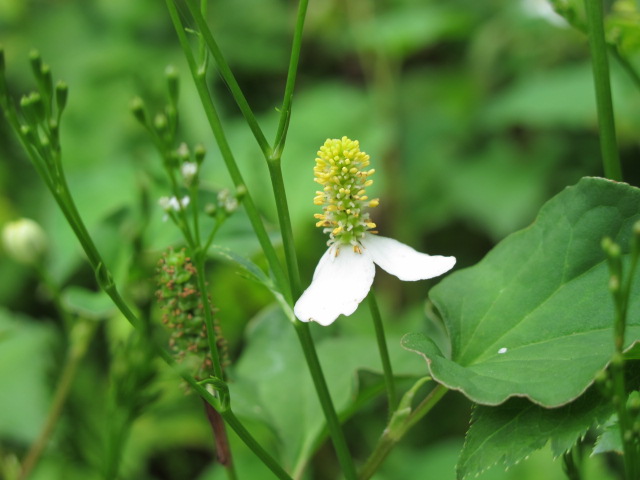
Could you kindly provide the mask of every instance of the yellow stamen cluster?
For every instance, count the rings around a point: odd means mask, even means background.
[[[367,231],[376,227],[364,209],[376,207],[379,203],[378,199],[369,199],[366,194],[365,188],[373,184],[373,180],[369,178],[376,170],[368,169],[370,156],[360,151],[359,142],[343,137],[339,139],[327,139],[318,152],[314,169],[315,181],[324,187],[322,191],[317,191],[314,201],[315,205],[323,205],[323,213],[314,215],[318,220],[315,226],[324,227],[324,233],[330,233],[329,245],[338,242],[344,244],[350,244],[358,249],[358,240],[362,238]]]

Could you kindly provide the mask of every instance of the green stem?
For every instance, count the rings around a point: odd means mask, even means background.
[[[234,431],[238,436],[261,461],[274,473],[276,477],[285,480],[292,480],[291,478],[275,459],[260,445],[233,413],[230,407],[224,408],[220,408],[220,404],[217,398],[212,395],[206,388],[191,375],[181,372],[180,375],[201,398],[216,409],[220,409],[219,412],[226,422]],[[156,350],[160,357],[170,366],[176,368],[176,363],[172,356],[166,350],[156,347]]]
[[[249,433],[233,413],[231,409],[221,413],[226,422],[244,442],[262,461],[278,478],[285,480],[292,480],[291,478],[282,468],[261,446]]]
[[[567,452],[563,454],[563,468],[566,475],[569,480],[581,480],[582,478],[580,466],[581,460],[580,447],[579,443]]]
[[[373,288],[369,293],[368,298],[371,315],[374,324],[379,353],[383,369],[388,399],[388,405],[390,417],[397,407],[397,395],[393,373],[387,345],[383,324],[381,316]]]
[[[380,438],[374,450],[365,463],[358,477],[359,480],[366,480],[372,477],[386,458],[396,444],[403,438],[404,434],[429,412],[438,402],[449,389],[441,385],[437,385],[421,403],[411,413],[406,419],[401,427],[386,430]]]
[[[344,475],[349,480],[353,480],[357,478],[351,455],[350,455],[343,432],[330,395],[321,367],[310,332],[308,323],[296,321],[294,325],[305,356],[306,361],[312,377],[316,391],[324,413],[335,450]]]
[[[200,294],[203,306],[204,316],[210,353],[211,353],[214,376],[224,381],[224,375],[220,359],[214,325],[212,310],[209,300],[205,275],[204,260],[206,252],[200,249],[193,253],[196,266],[196,272]]]
[[[283,244],[285,258],[290,284],[291,297],[288,299],[291,303],[298,298],[302,291],[301,283],[292,226],[288,207],[288,203],[282,173],[280,158],[274,158],[268,160],[269,171],[271,179]]]
[[[308,4],[308,0],[301,0],[299,5],[288,73],[280,119],[273,150],[273,154],[267,158],[277,210],[290,284],[291,299],[297,299],[302,290],[296,252],[281,166],[281,159],[289,123],[291,106],[302,42],[302,33]],[[351,455],[320,364],[308,324],[296,320],[294,324],[316,391],[319,400],[321,404],[335,451],[345,477],[350,480],[356,478],[356,472]]]
[[[271,149],[244,95],[209,28],[202,12],[195,3],[195,0],[187,0],[187,5],[209,50],[213,57],[221,76],[227,85],[231,93],[262,151],[266,157],[270,154]]]
[[[71,339],[76,341],[72,342],[69,348],[63,369],[54,394],[53,400],[44,425],[37,439],[28,452],[22,464],[22,469],[19,480],[26,480],[36,465],[53,432],[55,425],[60,417],[78,368],[85,355],[96,328],[97,323],[84,322],[76,324],[75,329],[82,329],[79,334],[77,330],[71,334]]]
[[[236,187],[242,186],[247,188],[236,163],[225,135],[218,115],[209,93],[205,77],[205,72],[200,70],[197,66],[176,7],[173,0],[165,0],[179,40],[188,63],[200,98],[212,131],[230,175]],[[247,214],[260,243],[278,286],[282,291],[286,292],[288,283],[285,272],[279,260],[260,217],[259,213],[248,191],[242,201]]]
[[[291,112],[291,106],[299,62],[302,42],[302,37],[308,4],[308,0],[300,0],[297,14],[296,23],[292,45],[292,48],[285,89],[283,103],[280,112],[279,122],[274,143],[274,156],[280,158],[284,145],[288,128]]]
[[[585,4],[587,13],[588,33],[594,78],[598,115],[598,121],[600,134],[601,150],[605,175],[612,180],[622,181],[622,173],[617,145],[611,93],[609,69],[603,22],[603,7],[602,0],[585,0]]]
[[[640,245],[636,225],[634,229],[634,236],[632,243],[631,263],[627,277],[623,279],[622,263],[614,259],[610,260],[610,267],[613,275],[617,277],[622,284],[617,293],[613,292],[616,310],[616,317],[614,327],[614,340],[615,352],[611,364],[611,370],[613,393],[613,403],[617,411],[619,427],[623,448],[623,456],[626,478],[630,480],[638,478],[639,471],[638,460],[638,447],[633,434],[633,421],[630,416],[627,407],[627,390],[625,376],[625,360],[624,356],[625,336],[629,301],[631,296],[631,289],[640,256]]]

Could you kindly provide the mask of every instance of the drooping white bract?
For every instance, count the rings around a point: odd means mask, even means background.
[[[340,314],[347,316],[352,314],[371,289],[375,273],[375,264],[402,280],[411,281],[429,279],[440,275],[451,269],[455,263],[455,257],[432,256],[418,252],[412,248],[393,239],[365,233],[357,249],[349,245],[333,244],[325,253],[316,268],[311,284],[296,303],[294,310],[296,317],[303,321],[315,321],[325,326],[333,323]]]
[[[330,325],[340,314],[350,316],[369,292],[375,275],[375,264],[404,281],[415,281],[436,277],[451,269],[456,261],[454,257],[432,256],[418,252],[412,248],[396,240],[376,235],[371,229],[376,227],[364,210],[378,205],[378,199],[369,200],[365,193],[365,188],[374,182],[368,178],[374,173],[374,169],[364,170],[369,164],[369,156],[360,151],[358,142],[344,137],[340,139],[328,139],[319,151],[315,169],[316,181],[325,187],[317,193],[315,203],[323,206],[323,214],[316,214],[317,224],[330,234],[329,247],[318,263],[311,284],[295,304],[294,312],[299,321],[314,321],[323,325]]]

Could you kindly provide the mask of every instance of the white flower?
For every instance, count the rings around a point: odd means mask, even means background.
[[[325,187],[316,193],[315,203],[323,206],[323,213],[314,215],[319,219],[316,225],[330,234],[329,247],[318,263],[311,284],[294,305],[294,313],[298,319],[305,322],[314,321],[323,325],[330,325],[341,314],[350,316],[369,292],[375,275],[375,264],[404,281],[413,281],[433,278],[450,270],[456,262],[455,257],[432,256],[418,252],[412,248],[395,240],[377,235],[371,230],[376,227],[365,210],[378,206],[378,199],[369,200],[364,189],[374,183],[369,177],[374,173],[374,169],[368,170],[369,156],[360,151],[358,142],[344,137],[340,139],[328,139],[319,151],[315,169],[316,181]]]

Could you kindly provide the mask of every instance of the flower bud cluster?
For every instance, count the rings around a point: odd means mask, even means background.
[[[342,244],[353,245],[355,250],[359,250],[359,241],[366,232],[376,227],[366,210],[378,206],[378,199],[370,199],[366,194],[366,188],[373,184],[373,180],[369,178],[376,170],[367,168],[370,164],[368,155],[360,150],[358,141],[349,140],[346,136],[339,139],[327,139],[318,152],[314,169],[315,181],[324,187],[322,191],[317,191],[314,203],[323,206],[323,213],[314,215],[318,220],[315,226],[324,227],[324,232],[330,234],[329,246],[337,242]]]
[[[156,295],[159,304],[163,311],[163,322],[170,332],[169,347],[177,361],[184,364],[190,371],[197,372],[196,376],[203,378],[209,376],[212,365],[208,344],[201,293],[197,285],[197,271],[184,249],[179,251],[170,250],[164,253],[158,264],[157,273],[158,288]],[[226,346],[226,342],[221,333],[219,323],[214,319],[215,334],[218,348],[225,363],[228,358]]]

